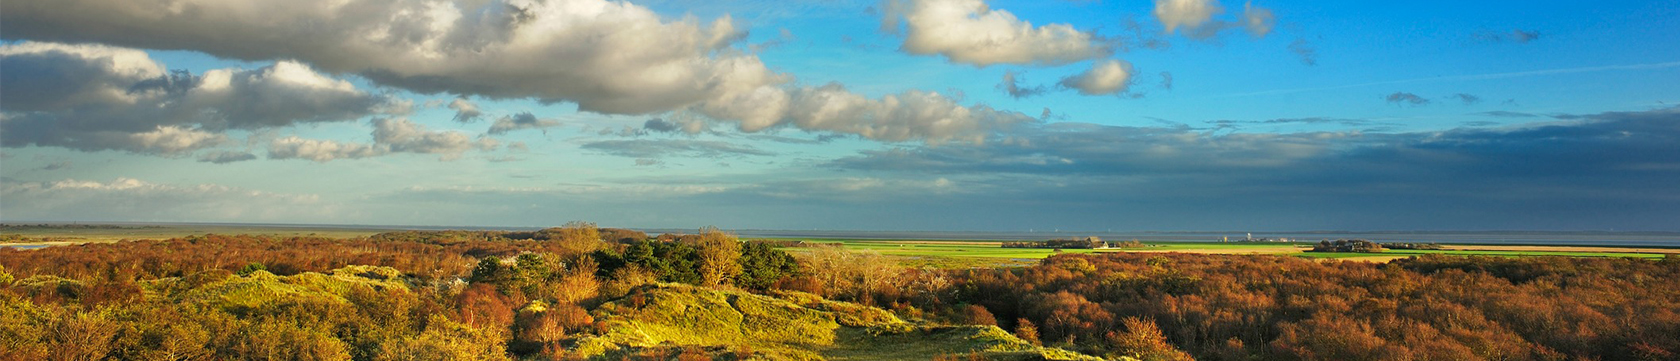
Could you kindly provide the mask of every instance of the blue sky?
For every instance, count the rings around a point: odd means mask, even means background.
[[[1122,230],[1487,229],[1558,230],[1680,230],[1680,18],[1680,1],[1588,2],[985,1],[978,0],[626,2],[593,0],[215,1],[22,0],[0,8],[0,217],[7,221],[127,221],[539,226],[582,220],[622,227],[933,230],[1108,229]]]

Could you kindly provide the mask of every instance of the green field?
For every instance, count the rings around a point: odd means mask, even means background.
[[[874,252],[899,259],[901,263],[914,266],[949,267],[973,267],[1030,265],[1056,252],[1050,249],[1002,248],[998,241],[970,240],[876,240],[854,239],[778,239],[826,243],[839,243],[849,250]],[[1304,252],[1312,247],[1307,243],[1234,243],[1158,242],[1144,241],[1146,248],[1112,249],[1063,249],[1063,253],[1158,252],[1175,252],[1213,254],[1269,254],[1322,259],[1358,259],[1385,261],[1390,258],[1429,254],[1496,256],[1507,257],[1533,256],[1600,257],[1617,257],[1659,259],[1666,255],[1658,253],[1466,250],[1390,250],[1380,253],[1332,253]],[[787,248],[798,253],[800,247]]]

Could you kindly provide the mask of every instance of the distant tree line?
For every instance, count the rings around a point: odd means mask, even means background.
[[[1384,250],[1383,245],[1363,239],[1338,239],[1333,241],[1329,240],[1322,240],[1314,246],[1311,252],[1339,252],[1362,253],[1378,253]]]
[[[1441,245],[1433,242],[1425,243],[1390,242],[1385,242],[1380,244],[1381,247],[1388,249],[1428,250],[1439,250],[1443,249]]]

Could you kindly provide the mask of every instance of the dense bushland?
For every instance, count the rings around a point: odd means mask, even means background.
[[[587,309],[638,286],[662,280],[717,287],[761,290],[799,272],[798,264],[787,254],[766,245],[747,245],[713,227],[679,241],[651,241],[641,232],[596,228],[593,224],[577,223],[535,232],[397,232],[346,240],[317,238],[208,235],[157,241],[135,241],[55,247],[26,251],[0,248],[0,360],[493,360],[515,358],[566,359],[564,340],[601,331]]]
[[[687,235],[648,235],[575,223],[535,232],[398,232],[346,240],[304,237],[208,236],[0,251],[0,360],[428,360],[573,359],[584,341],[609,337],[615,324],[602,305],[653,305],[647,285],[659,281],[774,295],[809,294],[888,309],[907,321],[1002,327],[1023,341],[1098,355],[1157,360],[1680,360],[1680,257],[1657,260],[1544,257],[1510,258],[1427,256],[1380,264],[1312,260],[1277,256],[1118,253],[1052,256],[1034,267],[948,270],[904,267],[888,257],[836,247],[799,247],[786,253],[771,242],[741,242],[714,228]],[[764,353],[749,349],[656,347],[611,353],[625,359],[735,359]],[[825,310],[857,306],[832,302]]]
[[[1056,255],[1031,268],[968,270],[952,275],[953,293],[939,305],[922,307],[958,310],[978,305],[998,323],[1007,327],[1026,326],[1043,342],[1098,354],[1139,356],[1144,359],[1186,359],[1178,350],[1203,360],[1670,360],[1680,358],[1680,257],[1656,261],[1634,259],[1538,257],[1514,258],[1425,256],[1382,264],[1358,262],[1321,262],[1290,257],[1118,253],[1097,255]],[[1147,342],[1157,334],[1165,338],[1165,345]]]

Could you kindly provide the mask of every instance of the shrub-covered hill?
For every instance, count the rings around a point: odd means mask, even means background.
[[[772,360],[928,360],[945,355],[980,355],[989,360],[1103,360],[1098,358],[1059,349],[1036,346],[994,326],[950,326],[922,324],[905,321],[882,309],[829,300],[807,293],[786,291],[763,295],[674,284],[660,284],[641,287],[623,297],[603,304],[591,312],[603,334],[576,339],[571,351],[572,356],[613,359],[658,349],[704,350],[709,356],[732,353],[735,359]]]

